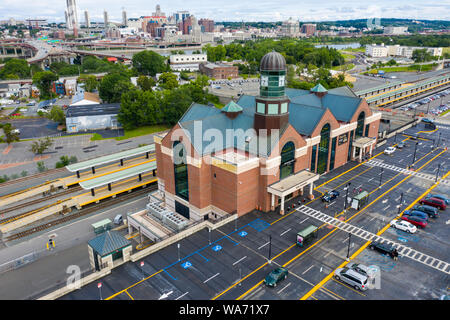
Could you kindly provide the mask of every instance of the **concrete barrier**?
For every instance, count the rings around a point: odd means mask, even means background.
[[[96,272],[95,272],[79,280],[81,281],[80,288],[86,285],[107,275],[111,273],[111,268],[107,268],[100,271]],[[69,288],[65,286],[51,293],[37,299],[38,300],[54,300],[67,294],[73,291],[78,290],[78,288]]]

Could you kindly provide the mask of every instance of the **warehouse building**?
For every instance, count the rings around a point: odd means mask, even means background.
[[[231,102],[222,109],[212,106],[193,103],[179,121],[167,134],[154,136],[158,169],[158,186],[167,206],[185,217],[196,220],[214,218],[235,213],[242,215],[256,209],[264,212],[276,211],[283,215],[285,199],[301,195],[312,198],[314,184],[320,175],[342,166],[351,160],[362,161],[363,157],[372,153],[377,137],[381,113],[374,113],[363,98],[358,98],[348,86],[327,90],[319,84],[310,90],[285,89],[286,63],[281,53],[271,52],[261,59],[260,95],[256,96],[242,95],[238,101]]]
[[[120,127],[117,118],[120,108],[120,103],[115,103],[113,104],[81,105],[69,106],[66,111],[66,124],[67,132],[70,133],[94,130],[109,129],[116,129]]]

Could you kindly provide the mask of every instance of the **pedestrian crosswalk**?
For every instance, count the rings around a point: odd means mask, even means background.
[[[396,248],[398,252],[402,257],[406,257],[421,263],[445,273],[450,274],[450,264],[446,262],[430,256],[418,251],[382,237],[363,229],[347,223],[326,214],[322,212],[306,206],[302,205],[296,209],[297,211],[320,221],[336,227],[341,230],[352,234],[367,241],[376,241],[382,243],[386,243]]]
[[[435,182],[434,181],[436,180],[436,176],[431,174],[424,173],[406,169],[407,168],[401,168],[394,165],[388,164],[383,162],[383,161],[371,159],[372,160],[369,160],[364,164],[374,167],[374,166],[388,169],[393,171],[402,173],[406,175],[410,175],[427,180]],[[440,182],[447,185],[450,185],[450,181],[445,179]]]

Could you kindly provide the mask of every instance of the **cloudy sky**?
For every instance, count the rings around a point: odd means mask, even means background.
[[[164,1],[144,0],[77,0],[79,22],[84,21],[83,10],[88,10],[92,21],[103,21],[103,10],[107,10],[111,21],[121,21],[122,6],[126,9],[128,17],[137,17],[151,14],[159,2],[161,9],[167,16],[178,10],[186,10],[200,18],[211,18],[217,21],[280,21],[290,17],[305,21],[341,20],[379,17],[384,18],[400,18],[450,20],[450,0],[378,0],[374,1],[360,0],[217,0],[168,0]],[[4,20],[12,17],[18,20],[29,18],[46,18],[51,22],[63,22],[66,5],[66,0],[0,0],[0,20]]]

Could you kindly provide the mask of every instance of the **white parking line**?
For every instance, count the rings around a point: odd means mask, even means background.
[[[174,300],[177,300],[183,297],[189,293],[190,292],[186,292],[180,296]]]
[[[279,294],[285,289],[291,285],[291,283],[288,283],[287,285],[277,292]]]
[[[302,273],[302,275],[309,271],[314,265],[312,265]]]
[[[234,261],[233,266],[245,259],[247,256],[245,256],[235,262]]]
[[[280,234],[280,236],[282,236],[291,230],[291,228],[289,228],[289,229]]]
[[[299,221],[300,224],[304,222],[310,218],[308,217],[306,218],[300,222]]]
[[[328,205],[329,206],[333,205],[335,202],[334,200],[333,202]]]
[[[399,159],[399,163],[400,163],[405,159],[401,159],[400,161]]]
[[[373,217],[373,218],[368,221],[370,222],[372,221],[377,217]]]
[[[389,205],[382,210],[385,211],[391,206]]]
[[[218,273],[213,276],[204,281],[203,283],[205,283],[219,275],[221,273]]]
[[[268,242],[264,244],[259,247],[258,250],[269,244],[271,242]]]
[[[373,177],[369,179],[368,182],[369,182],[375,178]]]

